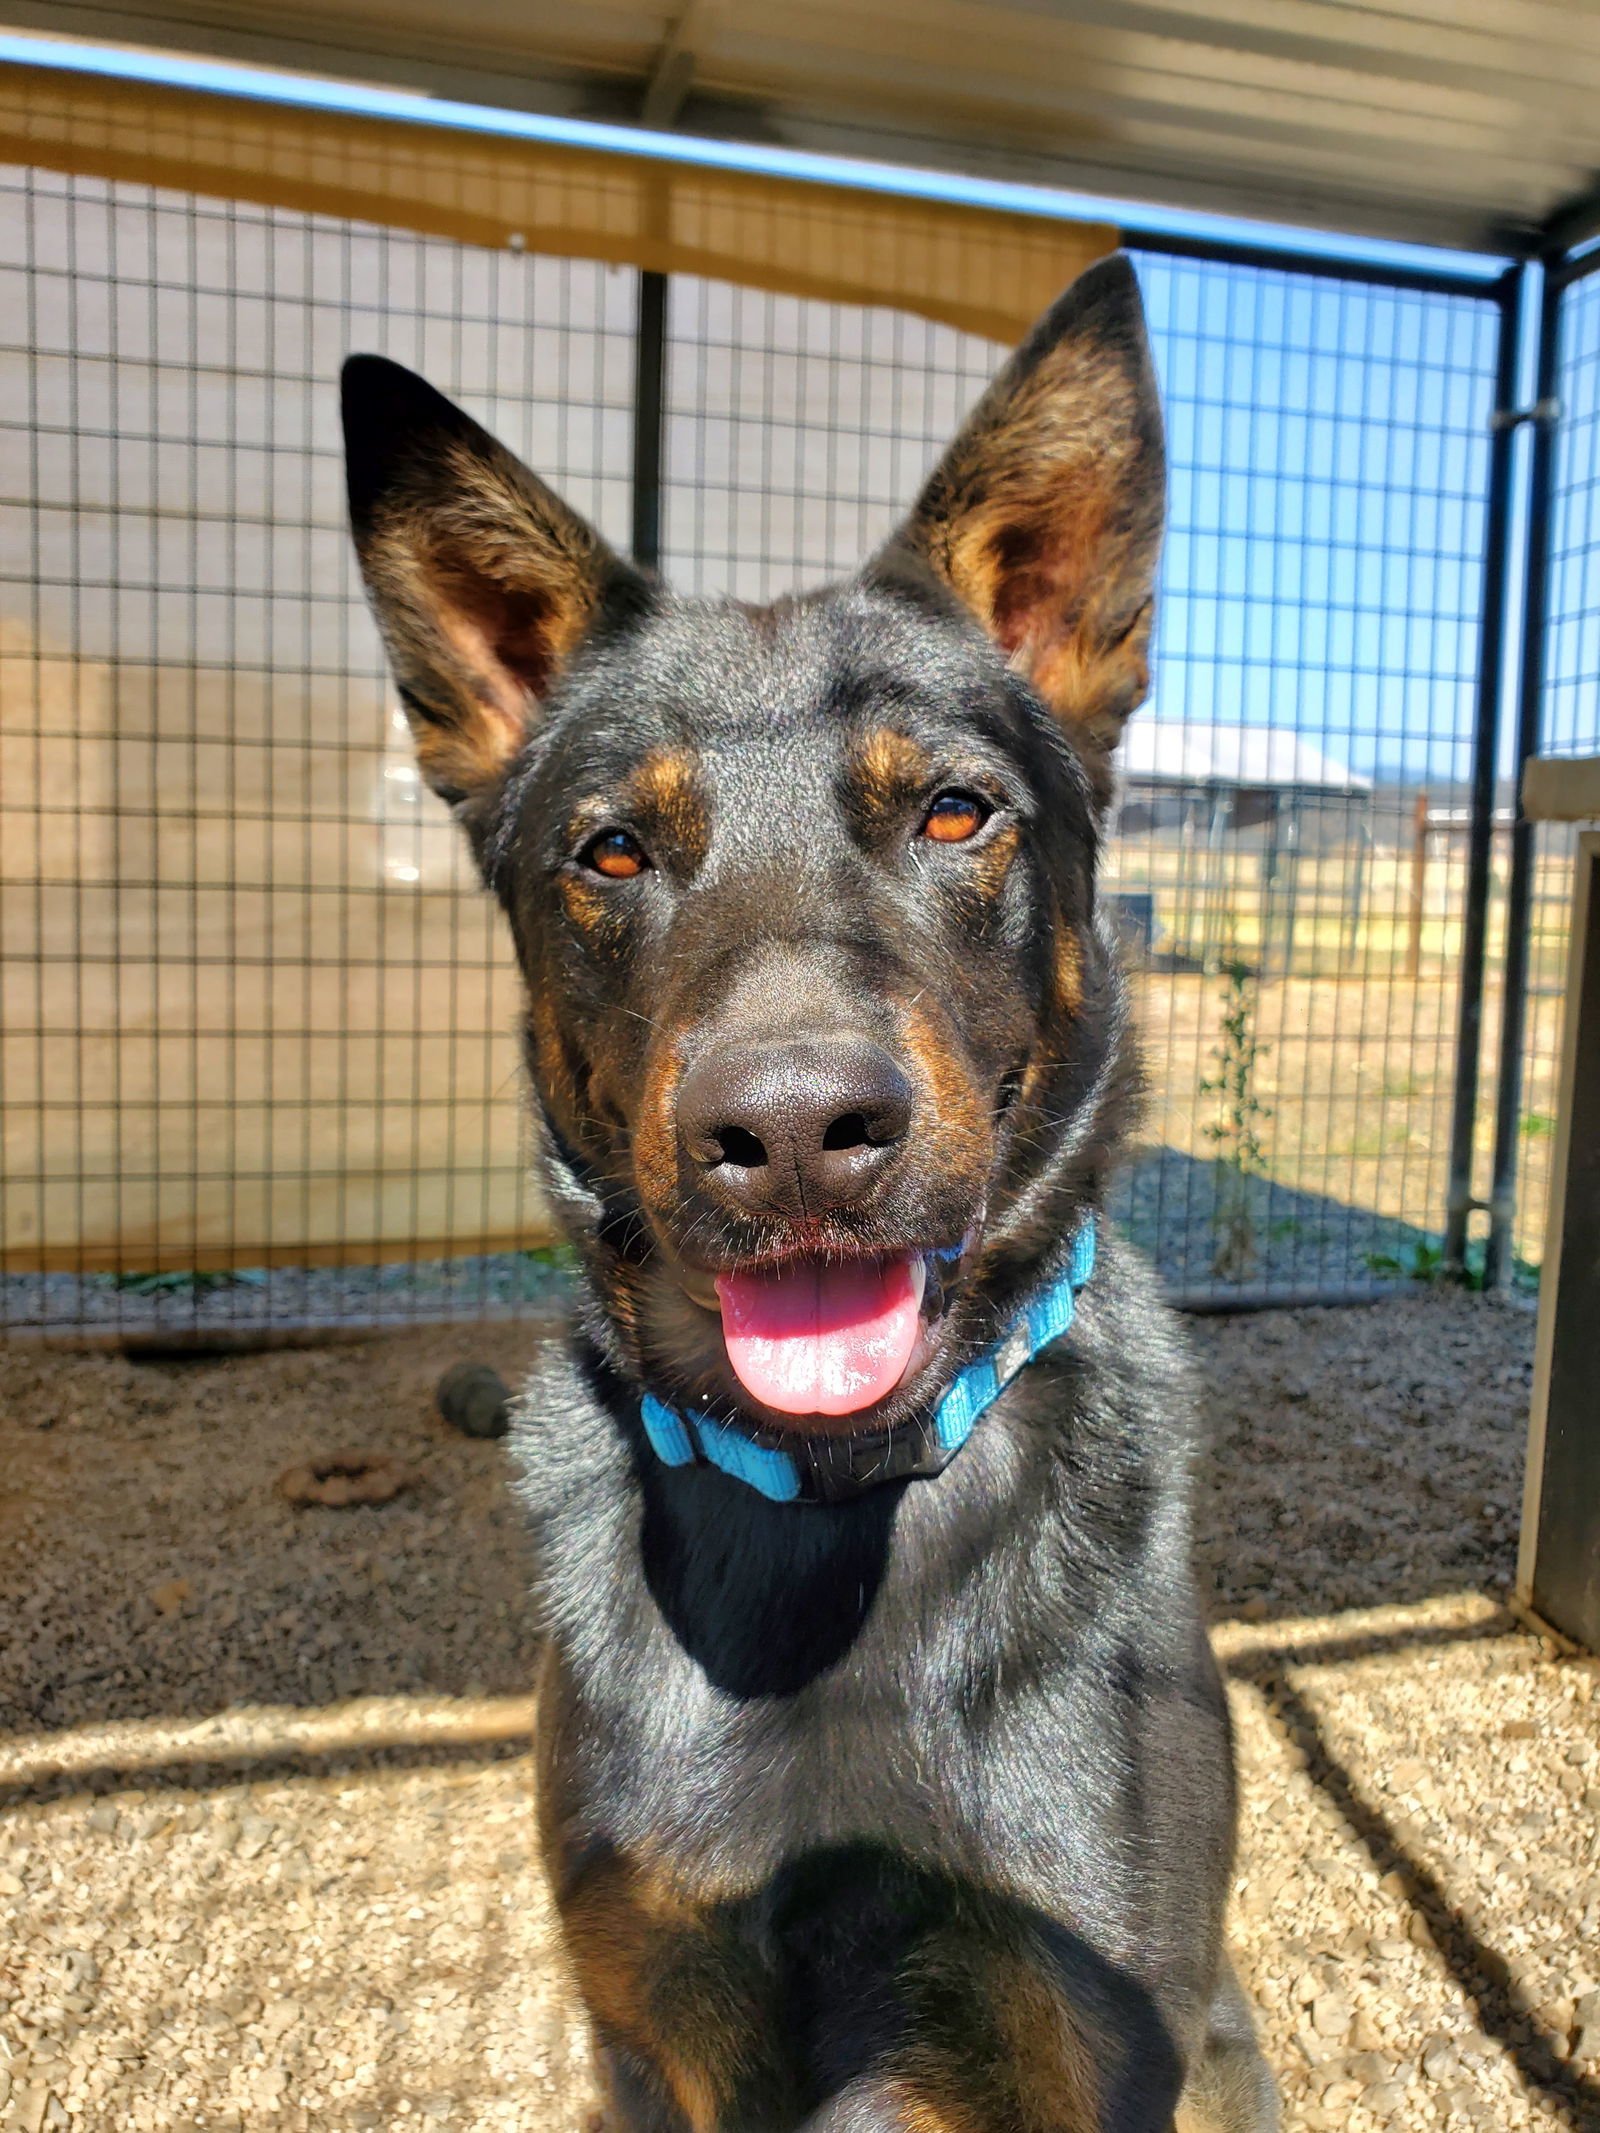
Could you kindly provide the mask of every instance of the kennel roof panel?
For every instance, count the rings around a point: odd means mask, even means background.
[[[1122,770],[1126,779],[1146,784],[1211,785],[1286,789],[1357,796],[1371,791],[1371,780],[1351,771],[1297,732],[1239,724],[1182,724],[1154,719],[1134,719],[1122,743]]]
[[[167,0],[5,0],[0,18],[11,23],[313,71],[496,105],[853,155],[1458,247],[1494,250],[1589,192],[1600,161],[1600,12],[1585,0],[1398,0],[1386,7],[1331,0],[874,0],[869,7],[803,0],[573,0],[559,8],[512,8],[493,0]]]
[[[798,297],[899,309],[988,340],[1016,343],[1065,285],[1119,241],[1109,225],[630,153],[399,117],[55,66],[0,63],[0,160],[409,230],[472,245],[702,276]]]

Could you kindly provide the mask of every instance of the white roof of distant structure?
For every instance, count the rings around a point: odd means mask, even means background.
[[[1259,726],[1220,723],[1200,725],[1134,717],[1123,738],[1120,763],[1125,779],[1172,784],[1219,784],[1253,788],[1272,787],[1352,794],[1371,791],[1371,780],[1349,770],[1296,732]]]

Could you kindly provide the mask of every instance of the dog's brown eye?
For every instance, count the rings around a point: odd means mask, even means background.
[[[980,831],[991,813],[990,808],[971,794],[960,792],[946,792],[937,796],[929,808],[921,834],[935,841],[953,843],[967,842]]]
[[[582,855],[584,864],[607,878],[616,879],[634,878],[645,870],[649,862],[638,842],[627,831],[613,830],[603,833],[592,840]]]

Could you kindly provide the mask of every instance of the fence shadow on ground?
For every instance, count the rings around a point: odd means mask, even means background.
[[[1397,1272],[1423,1264],[1438,1240],[1405,1221],[1267,1178],[1242,1178],[1216,1163],[1161,1144],[1148,1149],[1121,1174],[1112,1193],[1112,1214],[1124,1231],[1153,1261],[1169,1288],[1180,1295],[1212,1290],[1223,1304],[1232,1288],[1335,1293],[1395,1278]]]

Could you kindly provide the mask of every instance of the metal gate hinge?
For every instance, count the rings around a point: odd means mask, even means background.
[[[1525,408],[1497,409],[1490,414],[1489,427],[1492,433],[1513,430],[1525,423],[1553,426],[1560,418],[1562,410],[1559,398],[1548,396]]]

